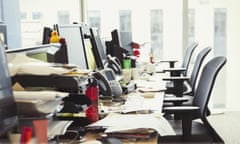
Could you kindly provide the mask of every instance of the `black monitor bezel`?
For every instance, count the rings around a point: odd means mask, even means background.
[[[96,39],[94,32],[95,34],[94,30],[97,30],[93,28],[89,28],[90,32],[90,36],[91,34],[90,39],[92,44],[92,48],[96,64],[96,65],[98,69],[99,70],[105,69],[104,68],[103,59],[101,58],[99,50]]]
[[[27,55],[28,56],[32,54],[43,52],[45,52],[47,56],[47,62],[57,63],[61,63],[66,64],[68,63],[68,56],[67,52],[66,47],[59,43],[60,44],[47,44],[31,46],[22,48],[10,49],[6,50],[6,53],[23,53]],[[53,48],[57,48],[59,50],[52,51]]]

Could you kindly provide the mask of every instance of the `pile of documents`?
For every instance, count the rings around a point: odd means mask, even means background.
[[[151,137],[151,135],[158,133],[158,134],[163,136],[168,135],[175,135],[175,133],[171,126],[165,118],[158,114],[123,114],[111,113],[103,119],[98,121],[97,122],[90,125],[88,127],[94,128],[95,127],[99,128],[100,127],[105,128],[104,134],[105,133],[109,136],[111,136],[123,138],[131,138],[129,137],[136,138],[147,138]]]
[[[44,115],[56,112],[57,110],[62,108],[62,99],[67,96],[69,95],[69,93],[54,91],[15,91],[13,92],[15,100],[17,104],[18,110],[18,114],[21,115],[33,116]]]

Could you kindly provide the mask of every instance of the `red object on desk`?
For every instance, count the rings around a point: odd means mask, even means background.
[[[99,119],[98,112],[98,100],[99,92],[97,82],[95,79],[91,79],[90,81],[89,79],[89,85],[86,91],[86,95],[91,101],[91,105],[87,108],[86,113],[87,118],[92,122],[94,122],[98,120]]]
[[[32,128],[30,127],[23,127],[22,129],[21,144],[26,144],[30,143],[30,142],[32,138]]]

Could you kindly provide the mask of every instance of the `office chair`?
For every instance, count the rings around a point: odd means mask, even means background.
[[[177,77],[179,76],[175,77],[163,78],[164,81],[169,81],[172,83],[166,83],[166,89],[165,94],[172,94],[178,97],[182,97],[184,95],[191,95],[191,97],[194,93],[195,86],[197,81],[198,75],[200,71],[201,66],[204,60],[204,59],[211,50],[211,47],[207,47],[203,49],[197,54],[197,55],[190,77],[185,76]],[[165,101],[168,101],[166,100],[170,97],[166,97]]]
[[[159,141],[162,142],[210,142],[225,143],[222,139],[217,133],[208,121],[207,116],[207,106],[213,89],[216,78],[219,72],[226,62],[226,58],[222,56],[218,56],[210,60],[204,67],[200,77],[199,82],[194,94],[194,98],[191,106],[180,106],[168,107],[164,107],[163,112],[169,114],[174,114],[176,113],[181,114],[182,120],[168,120],[174,129],[177,135],[161,136],[159,137]],[[201,121],[192,121],[200,118]]]
[[[170,72],[170,75],[173,76],[177,76],[181,74],[184,74],[182,75],[186,76],[189,65],[194,51],[198,45],[198,44],[199,43],[195,42],[193,43],[187,47],[183,61],[180,67],[178,68],[175,67],[175,63],[179,61],[175,60],[163,60],[159,62],[165,63],[169,63],[169,66],[170,68],[163,69],[163,72]]]

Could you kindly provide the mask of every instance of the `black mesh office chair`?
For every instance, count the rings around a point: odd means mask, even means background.
[[[198,45],[198,44],[199,43],[195,42],[193,43],[186,48],[188,49],[186,49],[183,61],[180,67],[176,68],[175,65],[176,62],[179,62],[176,60],[163,60],[159,62],[165,63],[169,63],[169,66],[170,68],[163,69],[163,72],[170,72],[170,75],[173,76],[179,75],[182,74],[185,76],[186,76],[190,62],[194,51]]]
[[[198,53],[194,63],[193,68],[191,72],[191,76],[189,77],[186,76],[176,77],[163,78],[163,80],[168,81],[172,82],[171,83],[167,83],[166,88],[165,94],[172,94],[178,97],[182,97],[184,93],[185,95],[191,95],[191,97],[194,93],[194,91],[196,84],[198,76],[198,75],[200,71],[201,66],[205,58],[210,51],[211,49],[211,47],[207,47],[203,49]],[[168,97],[166,97],[165,101],[168,101],[166,100],[170,98]],[[170,100],[172,99],[171,97]]]
[[[208,121],[207,116],[207,108],[208,104],[217,75],[226,62],[226,58],[221,56],[212,59],[205,65],[201,74],[198,85],[196,89],[194,94],[194,98],[191,106],[183,106],[165,107],[164,112],[168,114],[175,113],[181,114],[182,118],[181,120],[169,120],[177,135],[171,136],[160,136],[159,139],[160,142],[181,142],[185,141],[192,142],[207,142],[214,143],[212,142],[220,143],[224,143],[221,137],[217,133]],[[201,121],[192,121],[196,119],[201,119]]]

